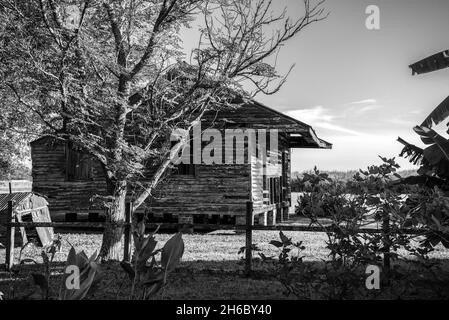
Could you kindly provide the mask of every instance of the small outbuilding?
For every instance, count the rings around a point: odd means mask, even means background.
[[[8,213],[8,205],[9,201],[13,201],[13,208],[12,206],[14,221],[17,222],[51,222],[47,199],[32,192],[18,192],[16,193],[0,194],[0,234],[4,237],[6,230],[5,225],[7,221]],[[42,246],[50,245],[53,240],[54,236],[54,230],[50,227],[37,227],[35,229]],[[28,237],[27,232],[30,233],[32,228],[27,228],[19,227],[22,244],[26,244],[28,241]]]

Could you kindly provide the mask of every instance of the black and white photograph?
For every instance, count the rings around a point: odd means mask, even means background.
[[[166,306],[164,314],[183,317],[232,319],[238,317],[275,318],[282,306],[298,310],[298,301],[370,300],[449,300],[449,0],[0,0],[0,315],[4,303],[19,306],[26,301],[96,300],[146,301],[146,308]]]

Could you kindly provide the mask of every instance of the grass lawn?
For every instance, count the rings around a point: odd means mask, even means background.
[[[251,278],[246,278],[243,273],[244,265],[238,252],[245,242],[245,234],[233,231],[217,231],[207,234],[184,234],[185,251],[181,265],[172,273],[167,286],[157,299],[278,299],[295,298],[292,296],[286,297],[284,288],[276,278],[276,272],[273,265],[256,260],[254,264],[255,275]],[[83,250],[90,256],[101,246],[101,235],[93,233],[85,234],[79,234],[67,233],[62,235],[62,248],[55,258],[51,287],[54,293],[58,291],[62,268],[71,244],[75,247],[77,251]],[[42,271],[43,266],[30,263],[16,268],[16,274],[0,272],[0,291],[4,293],[5,298],[12,298],[13,294],[17,297],[33,291],[30,273]],[[126,299],[130,290],[130,283],[118,263],[110,263],[103,266],[105,276],[101,288],[94,298],[99,299]],[[294,241],[303,241],[306,248],[304,252],[306,262],[314,264],[322,263],[322,260],[328,260],[327,251],[325,247],[326,235],[321,233],[301,232],[284,232],[287,236],[292,237]],[[254,231],[253,240],[266,256],[277,256],[278,251],[268,242],[278,238],[277,232],[265,231]],[[449,252],[439,247],[431,254],[432,258],[442,262],[444,270],[448,270]],[[40,249],[30,246],[23,251],[22,258],[32,258],[41,264]],[[427,289],[416,290],[416,295],[408,298],[432,298]],[[161,246],[172,234],[159,234],[155,236]],[[0,262],[4,261],[5,250],[0,248]],[[16,264],[19,254],[20,248],[15,248]],[[414,280],[419,281],[419,271]],[[446,273],[443,279],[449,279]]]

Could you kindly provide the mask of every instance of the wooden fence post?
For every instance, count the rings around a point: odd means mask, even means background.
[[[383,240],[384,252],[384,270],[385,270],[387,274],[390,270],[391,265],[390,260],[390,221],[389,214],[384,212],[383,214],[382,225]]]
[[[9,224],[14,221],[13,220],[13,201],[8,201],[8,204],[6,220],[6,248],[5,263],[5,267],[6,271],[10,271],[13,265],[14,261],[14,249],[15,231],[15,227],[13,227]]]
[[[245,251],[246,255],[245,264],[245,272],[246,276],[250,276],[252,267],[252,238],[253,216],[253,204],[250,200],[246,204],[246,247]]]
[[[124,261],[129,261],[130,259],[130,249],[131,229],[131,218],[132,206],[132,202],[127,202],[125,208],[125,218],[124,239]]]

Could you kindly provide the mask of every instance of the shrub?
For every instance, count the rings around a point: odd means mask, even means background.
[[[290,292],[300,296],[304,295],[304,290],[312,285],[315,290],[308,290],[323,297],[332,299],[339,298],[354,298],[356,294],[360,295],[367,294],[359,291],[367,264],[381,266],[383,261],[405,260],[408,258],[399,255],[399,249],[403,248],[410,254],[418,258],[414,263],[418,263],[421,270],[426,270],[431,277],[438,279],[437,266],[428,256],[439,243],[449,247],[449,198],[447,192],[436,187],[404,184],[402,178],[397,172],[399,166],[394,160],[381,157],[383,164],[376,166],[370,166],[365,170],[361,170],[345,183],[333,180],[326,174],[315,168],[313,173],[304,174],[300,183],[304,185],[304,193],[299,197],[296,213],[311,218],[311,224],[321,227],[327,236],[326,246],[329,251],[330,261],[325,261],[323,269],[311,271],[300,260],[295,271],[289,269],[293,264],[284,256],[279,257],[280,266],[291,266],[280,270],[288,271],[281,281]],[[395,266],[390,267],[388,263],[382,273],[385,284],[390,284],[391,290],[398,290],[399,296],[408,290],[402,285],[397,285],[396,279],[404,279],[410,275],[399,274]],[[367,233],[360,230],[373,223],[382,227],[382,233]],[[414,228],[417,234],[404,233],[405,228]],[[284,241],[271,243],[283,248],[285,254]],[[329,218],[331,223],[327,224],[322,222],[322,217]],[[309,279],[311,273],[316,276]]]
[[[130,299],[138,298],[139,299],[149,299],[157,294],[167,283],[167,278],[170,272],[174,270],[181,260],[184,250],[184,244],[181,233],[176,234],[166,242],[162,249],[156,249],[157,243],[154,236],[157,230],[151,234],[145,234],[145,226],[144,221],[139,223],[137,230],[133,232],[134,246],[134,253],[131,262],[124,261],[120,264],[127,273],[132,283]],[[159,262],[155,259],[159,252],[161,257]]]
[[[299,184],[303,185],[303,193],[299,196],[297,205],[295,209],[296,214],[311,218],[312,216],[321,217],[327,217],[338,211],[341,211],[344,207],[347,201],[345,197],[345,187],[343,183],[332,179],[325,173],[321,173],[315,166],[313,173],[305,173],[302,178],[297,178]]]

